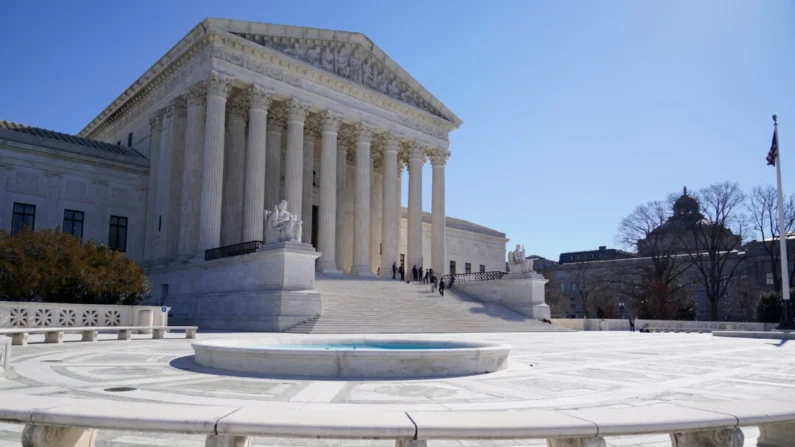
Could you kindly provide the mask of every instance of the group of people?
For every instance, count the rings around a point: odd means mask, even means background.
[[[435,275],[432,269],[423,270],[422,266],[418,267],[414,265],[411,272],[412,276],[414,282],[420,282],[431,285],[431,292],[436,292],[438,287],[439,295],[444,295],[445,284],[444,280],[439,280]],[[392,270],[393,276],[393,280],[397,279],[398,274],[401,281],[411,282],[405,280],[405,276],[406,272],[403,263],[398,267],[394,261],[393,263]]]

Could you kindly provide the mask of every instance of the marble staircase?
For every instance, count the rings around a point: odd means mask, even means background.
[[[295,326],[286,332],[293,333],[336,334],[375,333],[469,333],[566,331],[570,329],[527,318],[500,305],[476,301],[453,289],[445,290],[445,296],[430,292],[430,285],[379,279],[361,279],[344,276],[338,277],[317,274],[315,288],[322,296],[323,312],[321,316]]]

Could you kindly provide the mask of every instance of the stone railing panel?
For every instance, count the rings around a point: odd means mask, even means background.
[[[129,326],[162,326],[167,325],[167,313],[161,311],[161,307],[153,306],[95,305],[70,304],[58,303],[35,303],[4,301],[0,303],[0,328],[60,327]]]
[[[685,331],[683,330],[696,331],[769,331],[776,327],[776,323],[742,322],[686,321],[682,320],[651,320],[637,319],[635,325],[636,331],[648,324],[649,328],[656,329]],[[576,319],[552,319],[553,323],[571,329],[585,331],[597,331],[601,330],[618,331],[624,331],[629,330],[629,319],[598,319],[592,318],[586,319],[578,318]]]

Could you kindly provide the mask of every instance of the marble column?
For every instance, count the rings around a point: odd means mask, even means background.
[[[204,82],[199,82],[190,88],[187,95],[187,110],[185,140],[184,173],[181,187],[180,228],[179,251],[179,260],[185,261],[193,257],[198,249],[198,240],[199,202],[201,194],[201,184],[206,98],[206,90]]]
[[[149,158],[149,171],[146,210],[145,240],[144,249],[144,261],[152,261],[154,257],[154,240],[157,220],[156,213],[157,182],[158,178],[160,154],[160,149],[163,114],[163,109],[154,112],[149,119],[150,128],[149,149],[148,160]]]
[[[423,240],[422,223],[422,165],[424,164],[425,150],[425,146],[413,141],[409,147],[409,178],[407,244],[407,263],[406,268],[407,272],[412,270],[415,265],[419,269],[422,265],[422,245]]]
[[[164,214],[164,224],[167,228],[167,245],[165,249],[165,256],[168,261],[176,258],[179,252],[180,234],[181,205],[183,200],[182,191],[182,186],[185,169],[186,128],[187,124],[187,101],[185,95],[175,98],[172,102],[173,115],[171,141],[171,171],[168,204]]]
[[[286,125],[286,112],[284,107],[280,104],[272,107],[268,114],[267,141],[266,170],[265,183],[266,181],[264,207],[270,211],[282,199],[281,192],[282,150],[282,137],[284,129]]]
[[[287,203],[287,210],[296,215],[298,219],[302,221],[303,177],[303,145],[305,120],[307,116],[309,109],[307,104],[293,98],[287,104],[288,109],[287,130],[287,148],[285,158],[285,199]]]
[[[355,186],[354,219],[354,230],[353,265],[351,271],[352,275],[365,276],[371,276],[369,247],[370,243],[370,201],[371,175],[371,150],[370,146],[373,127],[366,123],[360,122],[353,125],[356,137]]]
[[[171,156],[174,115],[172,105],[163,108],[163,122],[160,137],[158,166],[156,184],[155,213],[153,248],[153,257],[156,262],[165,262],[168,243],[168,223],[165,219],[169,205],[170,187],[170,179],[172,164]]]
[[[338,138],[336,160],[336,219],[335,242],[335,257],[337,268],[341,272],[345,271],[345,231],[346,209],[347,175],[347,164],[348,138],[342,134],[338,134]]]
[[[337,176],[339,170],[337,141],[341,115],[331,110],[326,110],[321,115],[321,131],[320,194],[318,233],[318,250],[321,254],[317,264],[317,270],[327,274],[340,274],[336,261],[336,245],[337,211],[338,207],[337,200],[338,183]]]
[[[398,162],[399,136],[389,131],[384,138],[384,144],[382,174],[382,201],[381,236],[381,276],[391,278],[392,272],[392,263],[398,262],[397,246],[398,234],[397,230],[399,222],[399,210],[398,171]]]
[[[257,241],[262,241],[264,232],[265,183],[267,142],[267,131],[268,111],[273,93],[253,84],[247,91],[250,106],[249,110],[248,139],[246,148],[244,189],[242,242]]]
[[[224,167],[222,199],[221,246],[237,244],[242,242],[243,201],[243,191],[245,175],[246,137],[246,122],[248,118],[249,103],[246,96],[236,95],[227,102],[227,138],[228,143],[224,151]]]
[[[319,132],[319,123],[314,119],[307,119],[304,128],[303,152],[302,195],[302,217],[303,225],[302,242],[311,245],[312,241],[312,231],[314,223],[312,218],[313,192],[313,181],[315,140]]]
[[[344,266],[343,271],[350,274],[352,268],[354,256],[354,235],[355,195],[356,197],[355,182],[356,173],[355,166],[355,140],[347,154],[346,177],[346,190],[344,198],[345,202],[345,222],[342,229],[344,236]]]
[[[201,198],[199,218],[199,248],[200,252],[220,246],[224,156],[225,118],[227,96],[231,88],[229,79],[222,75],[212,72],[206,80],[207,98],[202,169]]]
[[[445,270],[445,257],[446,251],[445,247],[446,227],[445,194],[445,169],[450,153],[440,149],[434,149],[430,155],[432,167],[432,219],[431,242],[431,267],[435,273],[443,273]]]
[[[401,264],[400,256],[401,252],[401,240],[403,231],[402,224],[402,191],[403,175],[407,162],[407,161],[399,152],[398,159],[398,171],[397,175],[396,200],[397,207],[396,218],[397,235],[396,236],[396,260],[398,268]]]
[[[370,200],[370,271],[374,274],[378,274],[381,264],[381,222],[383,199],[383,184],[382,177],[383,157],[381,147],[371,149],[372,162]]]

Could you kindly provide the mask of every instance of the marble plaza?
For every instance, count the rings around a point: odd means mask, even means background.
[[[509,368],[492,374],[457,378],[387,381],[335,380],[305,380],[258,377],[245,374],[220,374],[197,366],[191,359],[190,340],[178,339],[176,334],[165,340],[140,339],[127,342],[104,340],[94,344],[71,343],[69,334],[64,345],[31,344],[25,347],[14,347],[13,364],[9,379],[0,382],[0,397],[9,392],[43,396],[68,396],[118,400],[254,406],[264,408],[306,409],[339,409],[347,412],[398,411],[445,411],[468,410],[517,411],[546,408],[551,409],[647,407],[766,399],[795,402],[795,344],[776,341],[720,338],[705,334],[645,334],[581,332],[577,333],[446,335],[449,340],[471,340],[513,344]],[[100,446],[168,446],[197,445],[203,438],[196,436],[100,430]],[[394,441],[350,441],[255,438],[254,445],[364,446],[369,445],[394,445]],[[608,445],[660,447],[670,445],[667,435],[607,438]],[[497,441],[429,441],[432,446],[506,446],[524,444],[544,445],[544,440]],[[0,425],[0,446],[18,445],[21,425]],[[199,339],[261,337],[265,334],[199,334]],[[272,333],[272,340],[287,341],[314,337]],[[756,428],[745,429],[746,446],[755,445]],[[112,393],[103,390],[119,386],[135,388],[127,392]],[[418,340],[430,338],[420,335],[403,337]]]

